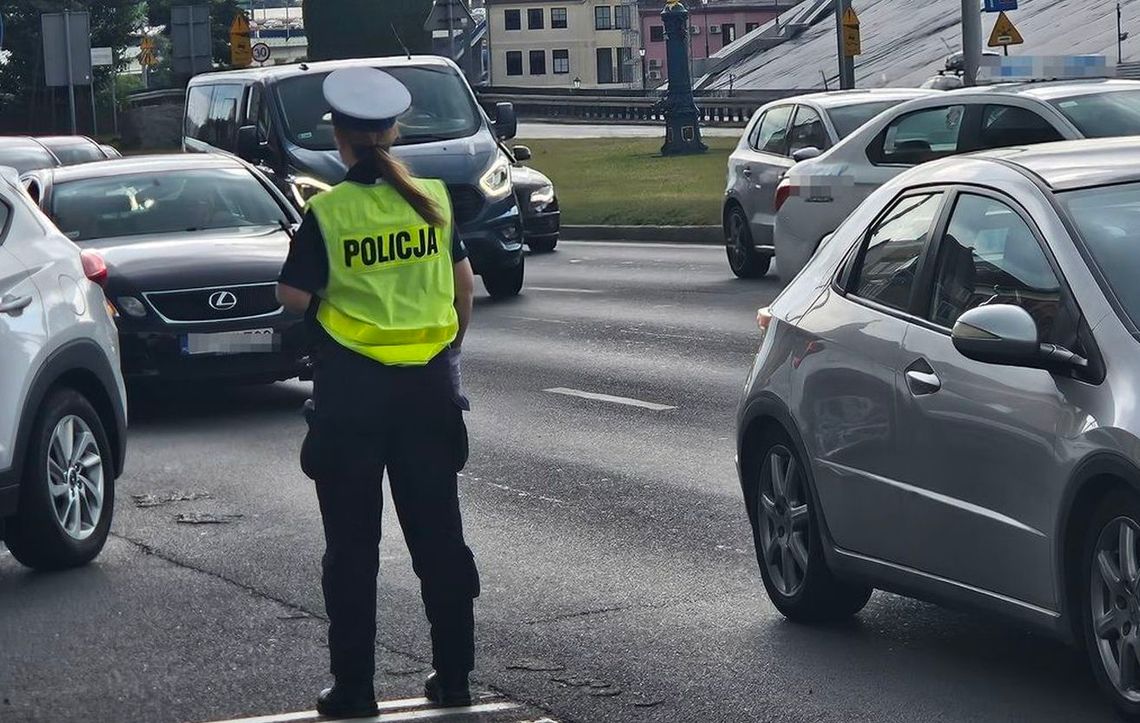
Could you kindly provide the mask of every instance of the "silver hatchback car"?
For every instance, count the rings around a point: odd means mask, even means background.
[[[1122,712],[1140,717],[1140,294],[1140,138],[1045,144],[940,160],[908,171],[879,188],[846,220],[772,305],[757,315],[763,337],[738,416],[738,465],[764,584],[774,604],[792,620],[817,621],[854,615],[875,588],[993,611],[1039,626],[1087,649],[1098,680]]]

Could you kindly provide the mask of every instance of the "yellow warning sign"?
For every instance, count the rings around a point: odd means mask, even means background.
[[[250,39],[250,24],[244,12],[240,12],[235,15],[230,31],[231,63],[234,67],[249,67],[253,61],[252,49]]]
[[[1006,47],[1012,45],[1019,45],[1024,43],[1023,38],[1005,12],[1000,12],[988,42],[989,47]]]
[[[143,38],[140,44],[140,48],[139,63],[144,66],[151,67],[157,65],[157,60],[155,52],[156,48],[154,39],[148,36]]]
[[[861,41],[860,22],[857,14],[853,7],[848,6],[842,18],[844,55],[848,57],[853,57],[861,54]]]

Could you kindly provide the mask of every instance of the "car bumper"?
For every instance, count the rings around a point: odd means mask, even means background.
[[[516,267],[521,263],[523,251],[523,231],[522,220],[513,196],[509,196],[504,200],[490,204],[478,218],[459,227],[460,235],[466,247],[474,272],[478,274]]]
[[[532,211],[524,216],[524,234],[526,240],[535,239],[544,239],[558,236],[560,232],[560,211],[556,209],[552,211]]]
[[[192,380],[201,379],[271,381],[309,376],[308,355],[308,332],[302,319],[283,313],[266,319],[226,323],[164,325],[158,328],[120,328],[120,346],[124,378],[131,382],[151,380]],[[273,348],[269,351],[248,352],[234,351],[192,354],[183,349],[187,334],[210,334],[264,329],[273,329]]]

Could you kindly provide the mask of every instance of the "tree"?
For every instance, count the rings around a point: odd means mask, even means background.
[[[423,28],[432,7],[432,0],[312,0],[304,0],[303,4],[309,59],[318,60],[381,56],[403,54],[405,46],[412,53],[431,53],[431,34]]]

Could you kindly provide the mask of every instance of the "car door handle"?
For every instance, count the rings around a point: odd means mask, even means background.
[[[753,176],[752,175],[752,171],[749,167],[745,167],[742,172],[744,176],[749,177]]]
[[[33,297],[29,295],[25,296],[20,296],[6,295],[0,299],[0,313],[16,314],[31,304]]]
[[[911,369],[906,371],[905,375],[907,379],[908,385],[915,396],[920,396],[932,394],[941,389],[941,382],[936,373],[922,371],[915,369]]]

